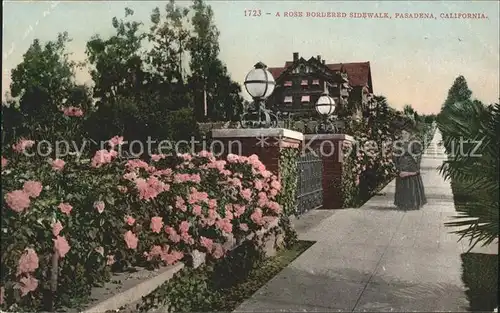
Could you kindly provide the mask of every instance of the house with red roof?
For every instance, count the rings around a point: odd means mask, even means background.
[[[327,64],[319,55],[306,60],[296,52],[293,55],[293,61],[287,61],[283,67],[268,67],[276,82],[276,88],[267,102],[268,107],[283,112],[314,114],[316,101],[326,90],[336,101],[338,113],[350,106],[355,106],[348,111],[355,112],[366,106],[370,97],[373,93],[373,88],[371,75],[370,62],[342,63]]]

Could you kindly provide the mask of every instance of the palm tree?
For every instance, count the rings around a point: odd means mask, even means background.
[[[441,167],[440,171],[447,179],[451,179],[452,186],[460,186],[460,195],[455,192],[456,208],[457,212],[462,213],[455,221],[447,223],[448,227],[461,227],[456,233],[461,234],[461,239],[467,236],[470,240],[471,249],[481,241],[483,245],[488,245],[498,238],[499,230],[499,179],[498,175],[499,165],[499,153],[498,148],[500,144],[498,137],[500,130],[500,107],[499,103],[489,106],[484,106],[480,101],[466,101],[443,107],[437,118],[437,124],[443,136],[443,143],[449,155],[448,159]],[[462,143],[468,139],[469,143]]]

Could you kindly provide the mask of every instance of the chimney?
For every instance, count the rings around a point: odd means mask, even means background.
[[[317,59],[320,63],[321,61],[321,55],[317,55]]]
[[[326,63],[326,61],[324,60],[322,60],[322,64],[325,65]]]
[[[293,55],[293,60],[294,62],[298,60],[299,58],[299,53],[298,52],[294,52]]]

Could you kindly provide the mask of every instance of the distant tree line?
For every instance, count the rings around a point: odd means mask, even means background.
[[[23,61],[12,70],[11,77],[10,94],[2,104],[2,139],[8,142],[23,136],[35,140],[60,138],[65,135],[65,118],[60,111],[65,107],[77,107],[85,113],[78,125],[78,135],[96,140],[105,140],[119,134],[130,140],[147,138],[180,139],[197,134],[197,121],[235,120],[242,113],[243,101],[240,95],[241,88],[230,76],[225,65],[219,58],[219,32],[214,23],[214,12],[203,0],[194,0],[190,7],[181,7],[171,0],[161,9],[157,7],[151,13],[149,26],[146,30],[144,23],[133,20],[133,10],[126,8],[124,18],[114,17],[111,22],[116,33],[108,38],[95,34],[86,44],[86,61],[81,64],[72,61],[68,58],[67,43],[71,41],[67,32],[59,34],[56,40],[42,43],[36,38],[23,56]],[[75,82],[75,71],[84,67],[89,69],[94,85],[91,87]]]

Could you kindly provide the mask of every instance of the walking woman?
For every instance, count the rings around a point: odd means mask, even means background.
[[[394,203],[396,207],[402,210],[418,210],[427,203],[422,179],[420,173],[421,154],[423,149],[422,144],[413,134],[417,131],[413,124],[406,124],[401,131],[399,141],[396,142],[394,153],[394,161],[397,172]]]

